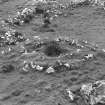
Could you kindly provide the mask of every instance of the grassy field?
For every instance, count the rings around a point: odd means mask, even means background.
[[[94,45],[95,44],[97,44],[99,48],[100,49],[95,52],[87,49],[83,49],[83,51],[72,59],[70,62],[77,60],[78,60],[78,58],[88,53],[92,53],[95,54],[96,58],[88,62],[84,65],[78,69],[74,69],[70,71],[66,71],[58,73],[51,74],[47,74],[44,72],[29,72],[24,74],[20,72],[17,68],[21,67],[23,61],[26,60],[30,61],[33,60],[43,65],[45,63],[53,64],[56,60],[61,60],[70,61],[69,57],[63,56],[65,57],[47,57],[43,53],[43,48],[39,49],[41,53],[41,55],[37,53],[30,55],[21,55],[17,52],[21,50],[17,48],[21,46],[22,45],[18,45],[13,47],[11,47],[17,51],[12,52],[13,56],[12,58],[8,53],[4,55],[0,55],[0,67],[4,64],[13,64],[17,67],[14,71],[10,73],[1,73],[0,71],[0,105],[77,105],[76,103],[71,103],[64,93],[64,89],[68,87],[75,90],[79,88],[83,83],[91,82],[95,80],[100,80],[105,79],[105,70],[104,72],[105,66],[105,54],[104,54],[99,50],[105,48],[105,12],[103,9],[96,7],[87,6],[85,7],[79,7],[72,10],[69,9],[64,11],[67,15],[68,16],[60,16],[56,18],[57,19],[51,21],[51,24],[50,29],[43,29],[41,31],[42,21],[41,17],[33,19],[30,23],[19,27],[12,27],[15,29],[25,34],[25,37],[30,39],[31,40],[37,36],[38,36],[42,39],[41,40],[45,39],[50,40],[56,39],[59,35],[59,37],[63,37],[71,39],[86,40],[90,43]],[[7,19],[9,15],[12,16],[18,11],[24,8],[25,6],[23,5],[27,2],[24,0],[0,0],[0,19]],[[68,54],[73,51],[74,52],[75,52],[75,48],[68,47],[68,46],[64,41],[64,44],[61,43],[62,46],[69,49]],[[66,4],[69,0],[65,2],[65,0],[58,0],[58,2]],[[0,48],[0,51],[8,49],[8,47],[4,48]],[[85,105],[82,101],[81,103],[77,104],[80,105]],[[45,59],[43,61],[43,57],[44,55]],[[79,66],[79,63],[75,64]]]

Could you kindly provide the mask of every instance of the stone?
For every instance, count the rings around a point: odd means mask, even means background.
[[[80,89],[82,96],[83,94],[84,99],[89,101],[89,104],[92,105],[104,105],[105,103],[105,80],[99,80],[101,81],[97,81],[93,83],[90,83],[82,85],[81,90]]]
[[[54,73],[55,71],[53,67],[49,67],[46,71],[46,73],[50,74],[48,73]]]
[[[74,95],[69,88],[65,90],[67,91],[67,92],[71,101],[75,100],[74,99]]]
[[[30,62],[28,61],[23,61],[22,66],[21,64],[20,72],[24,74],[24,73],[28,73],[29,72],[31,68],[30,67]]]
[[[70,64],[69,63],[66,63],[63,65],[67,67],[70,68]]]
[[[39,65],[37,65],[36,68],[36,70],[41,71],[43,71],[43,67]]]

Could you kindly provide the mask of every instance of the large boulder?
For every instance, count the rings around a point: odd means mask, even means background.
[[[105,105],[105,80],[100,80],[102,81],[97,81],[93,83],[90,83],[82,85],[81,90],[80,90],[82,95],[85,97],[83,98],[89,102],[89,105],[99,105],[97,104],[101,105],[99,104],[104,105]]]

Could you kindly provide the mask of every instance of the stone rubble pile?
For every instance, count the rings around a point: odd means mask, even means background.
[[[81,85],[77,90],[73,91],[72,90],[71,88],[67,88],[65,92],[66,94],[69,98],[70,99],[68,99],[70,103],[75,103],[77,105],[81,105],[81,103],[84,103],[84,105],[104,105],[105,103],[105,80],[100,80],[98,81],[94,81],[93,83],[89,83]]]
[[[17,31],[13,29],[9,29],[9,30],[0,35],[0,47],[4,47],[6,45],[15,45],[18,43],[16,42],[21,42],[25,41],[24,35],[22,33],[18,32]]]
[[[63,5],[59,5],[59,3],[55,1],[54,2],[52,1],[38,0],[39,1],[33,0],[33,1],[29,1],[29,3],[27,3],[26,2],[26,6],[28,6],[21,11],[18,11],[16,15],[12,17],[8,16],[10,17],[6,20],[4,20],[5,23],[11,25],[15,25],[19,26],[24,24],[27,23],[31,23],[29,22],[33,20],[32,19],[36,16],[38,15],[36,14],[44,14],[42,15],[46,14],[46,12],[51,15],[52,14],[54,15],[52,16],[51,17],[51,18],[57,16],[57,15],[62,13],[59,8],[65,7]],[[28,7],[29,4],[32,5]]]
[[[21,11],[17,12],[17,13],[14,17],[10,17],[6,20],[4,20],[5,22],[6,23],[10,25],[18,25],[19,26],[25,24],[23,23],[28,23],[33,19],[35,12],[34,8],[26,8],[24,9],[20,12]]]

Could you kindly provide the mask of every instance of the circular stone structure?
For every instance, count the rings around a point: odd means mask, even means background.
[[[39,38],[41,40],[35,40],[31,41],[30,39],[29,43],[24,43],[23,47],[25,52],[21,53],[21,55],[18,60],[20,59],[20,63],[23,64],[21,68],[24,67],[26,68],[24,69],[29,69],[28,71],[32,70],[30,69],[35,69],[35,68],[40,71],[47,70],[47,68],[54,68],[55,70],[55,72],[60,72],[74,70],[82,68],[90,62],[92,62],[96,60],[99,53],[99,52],[104,54],[104,52],[95,45],[84,40],[80,40],[67,38],[61,37],[63,38],[55,39],[51,39],[53,40],[48,39],[46,40]],[[24,62],[25,60],[25,64]]]

